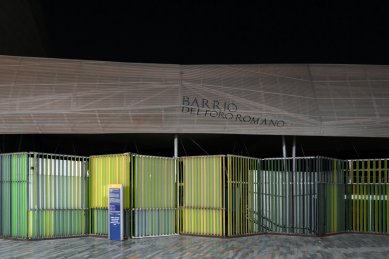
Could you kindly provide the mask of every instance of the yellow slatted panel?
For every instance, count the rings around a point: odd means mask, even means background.
[[[107,208],[108,200],[108,192],[107,188],[108,184],[123,184],[123,192],[124,198],[123,205],[126,210],[130,208],[130,154],[117,154],[115,155],[93,156],[90,157],[90,208]]]
[[[225,235],[224,225],[225,211],[223,206],[224,194],[224,178],[223,174],[224,156],[210,156],[208,157],[186,157],[182,158],[183,167],[182,178],[183,198],[181,210],[182,216],[182,223],[181,232],[187,234],[212,235],[221,236]]]

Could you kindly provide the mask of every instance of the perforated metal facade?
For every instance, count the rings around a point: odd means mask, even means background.
[[[177,65],[121,63],[0,56],[0,133],[220,133],[290,135],[389,137],[389,66],[357,65],[306,65],[302,64],[230,65]]]

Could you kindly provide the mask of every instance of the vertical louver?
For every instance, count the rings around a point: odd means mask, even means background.
[[[88,185],[88,159],[84,157],[34,153],[1,154],[1,177],[2,209],[1,222],[2,236],[6,237],[36,239],[87,235],[88,201],[87,189]]]

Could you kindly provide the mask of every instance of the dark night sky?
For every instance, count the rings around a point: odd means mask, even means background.
[[[50,57],[138,62],[175,63],[187,64],[216,63],[342,63],[389,64],[389,42],[387,35],[389,20],[388,9],[378,2],[364,1],[287,1],[275,0],[257,3],[238,1],[181,1],[175,4],[168,1],[63,1],[42,0],[35,1],[34,8],[35,20],[41,21],[40,27],[44,40],[45,55]]]

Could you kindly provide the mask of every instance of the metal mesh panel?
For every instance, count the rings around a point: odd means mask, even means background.
[[[179,65],[136,64],[88,61],[9,57],[1,56],[0,73],[0,85],[2,89],[0,97],[1,122],[0,133],[30,133],[34,132],[59,133],[92,133],[129,132],[130,129],[140,132],[153,132],[154,125],[164,125],[168,129],[173,129],[176,124],[178,105],[177,97],[179,82]],[[141,130],[136,130],[137,126]]]
[[[184,65],[142,64],[16,57],[0,56],[0,133],[172,133],[176,132],[189,133],[265,134],[274,135],[301,135],[326,136],[353,136],[388,137],[389,117],[389,95],[387,89],[389,85],[389,66],[354,65],[266,64],[238,65]]]

